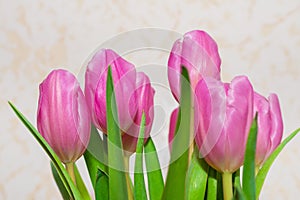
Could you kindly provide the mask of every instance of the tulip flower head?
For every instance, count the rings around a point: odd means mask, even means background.
[[[75,76],[66,70],[53,70],[40,85],[40,92],[37,115],[37,122],[38,130],[56,153],[63,163],[69,163],[74,162],[83,154],[87,147],[90,136],[90,126],[91,122],[90,115],[84,95]]]
[[[118,112],[119,127],[122,133],[123,143],[123,148],[130,152],[134,152],[135,150],[137,140],[139,133],[139,129],[142,112],[145,112],[146,120],[145,138],[149,137],[150,132],[153,120],[153,112],[152,108],[153,106],[154,90],[151,86],[149,78],[143,73],[137,73],[133,64],[129,63],[113,51],[108,49],[101,49],[96,53],[88,64],[85,76],[85,93],[90,110],[92,114],[92,120],[96,127],[100,129],[103,133],[107,134],[106,115],[106,89],[107,71],[109,66],[111,67]]]
[[[267,99],[256,92],[254,95],[254,113],[257,113],[257,117],[258,131],[257,136],[256,159],[256,165],[261,166],[264,162],[280,143],[282,138],[283,130],[283,123],[280,106],[278,98],[276,94],[271,94]]]
[[[137,103],[137,112],[133,119],[134,119],[132,124],[130,127],[122,137],[123,143],[123,148],[127,150],[129,152],[133,152],[135,151],[138,138],[140,129],[140,125],[143,112],[145,113],[145,134],[144,132],[145,141],[150,136],[150,132],[152,127],[154,115],[153,105],[154,103],[154,97],[155,91],[151,86],[148,76],[141,72],[140,72],[138,73],[137,74],[137,83],[135,93],[136,93]]]
[[[220,172],[225,172],[232,173],[238,169],[243,164],[245,148],[248,135],[253,118],[253,89],[247,77],[243,76],[235,77],[230,84],[214,79],[208,77],[200,80],[196,87],[195,93],[198,105],[199,119],[199,127],[197,131],[195,139],[201,154],[210,165]]]
[[[194,91],[197,83],[204,77],[211,77],[220,80],[220,67],[221,61],[219,56],[217,44],[215,42],[206,32],[198,30],[194,30],[189,32],[184,35],[182,39],[178,39],[174,44],[172,48],[168,62],[168,78],[171,90],[173,94],[177,101],[179,101],[180,93],[180,86],[181,66],[185,66],[189,73],[190,78],[191,86]]]

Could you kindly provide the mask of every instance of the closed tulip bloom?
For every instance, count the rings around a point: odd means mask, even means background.
[[[223,83],[220,81],[210,78],[204,78],[198,83],[195,92],[198,104],[199,120],[199,128],[196,134],[196,142],[199,148],[201,154],[212,167],[221,172],[228,173],[232,173],[238,169],[243,164],[245,148],[248,135],[253,118],[253,89],[247,77],[243,76],[239,76],[234,78],[231,83]]]
[[[181,66],[184,65],[187,69],[189,73],[190,78],[191,86],[194,91],[197,83],[204,77],[212,77],[220,81],[220,67],[221,61],[219,56],[217,44],[215,42],[206,32],[198,30],[194,30],[189,32],[184,35],[182,39],[178,39],[174,44],[172,48],[168,62],[168,78],[171,90],[173,94],[178,102],[180,98],[180,84]]]
[[[62,162],[66,164],[75,162],[86,150],[90,136],[90,126],[91,122],[90,115],[84,95],[77,80],[73,74],[65,70],[53,70],[40,85],[40,91],[37,115],[37,126],[39,131],[55,152],[61,160]]]
[[[106,115],[106,84],[108,67],[111,67],[118,112],[119,121],[119,125],[122,130],[127,130],[131,126],[132,122],[132,116],[135,116],[137,109],[137,105],[136,94],[134,93],[136,85],[136,72],[134,67],[135,66],[125,60],[113,51],[109,49],[101,49],[96,53],[88,64],[87,69],[85,75],[85,94],[90,110],[92,114],[92,118],[93,122],[98,129],[105,133],[107,132]]]
[[[108,66],[111,66],[112,74],[114,85],[114,91],[116,96],[116,100],[118,112],[119,127],[122,133],[123,148],[130,153],[135,151],[136,143],[138,138],[142,112],[145,112],[146,119],[145,138],[148,138],[152,126],[153,118],[153,110],[152,110],[154,98],[154,90],[151,86],[149,78],[143,73],[137,73],[134,66],[128,62],[111,50],[103,49],[96,53],[88,65],[85,77],[85,92],[88,104],[92,114],[93,123],[104,133],[107,134],[106,120],[106,83]]]
[[[258,131],[257,136],[256,159],[256,164],[259,168],[280,143],[282,138],[283,130],[283,123],[280,106],[278,98],[276,94],[271,94],[267,99],[256,92],[254,95],[254,113],[257,113],[257,119]]]
[[[144,111],[145,115],[145,131],[144,135],[145,141],[145,143],[148,137],[149,137],[153,122],[154,114],[153,106],[154,104],[154,97],[155,91],[151,86],[148,76],[141,72],[140,71],[137,75],[137,83],[135,93],[136,93],[137,103],[137,112],[135,116],[133,118],[133,122],[129,129],[123,134],[122,139],[123,143],[123,147],[129,154],[133,152],[135,152],[136,148],[137,141],[139,136],[140,126],[142,115]]]

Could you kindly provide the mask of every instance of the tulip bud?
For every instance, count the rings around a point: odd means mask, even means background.
[[[253,89],[247,77],[243,76],[235,77],[230,84],[226,83],[210,78],[204,78],[197,84],[195,92],[198,105],[197,111],[199,112],[199,128],[196,134],[196,142],[201,154],[212,167],[221,172],[232,173],[238,169],[243,164],[245,148],[248,135],[253,118]]]
[[[221,61],[218,52],[218,48],[215,42],[206,32],[198,30],[194,30],[189,32],[184,35],[182,39],[178,39],[174,44],[172,48],[168,62],[168,77],[171,90],[173,94],[177,101],[179,101],[180,93],[180,85],[181,67],[182,65],[186,67],[189,73],[190,78],[191,86],[194,91],[197,83],[204,77],[212,77],[216,79],[220,80],[220,65]]]
[[[85,98],[78,82],[73,74],[65,70],[53,70],[40,85],[40,92],[37,115],[37,122],[38,130],[56,153],[63,163],[69,163],[74,162],[86,151],[90,136],[90,126],[91,122],[90,115]]]
[[[137,112],[133,119],[133,123],[130,128],[126,131],[122,137],[123,143],[123,148],[130,153],[135,152],[136,148],[137,141],[139,136],[140,126],[142,115],[144,111],[145,115],[145,134],[144,132],[145,143],[150,134],[150,132],[152,127],[154,115],[153,105],[154,103],[154,97],[155,91],[151,86],[149,78],[144,74],[144,73],[140,72],[137,75],[137,84],[135,92],[136,93],[137,101]]]
[[[254,113],[257,113],[257,117],[258,131],[257,135],[256,156],[256,165],[261,166],[264,162],[280,143],[282,138],[283,130],[283,122],[279,102],[278,98],[276,94],[271,94],[267,99],[256,92],[254,95]]]
[[[111,50],[102,49],[95,54],[90,62],[89,62],[85,76],[85,92],[89,108],[92,114],[92,120],[96,127],[100,129],[103,133],[107,134],[106,121],[106,83],[108,66],[111,67],[118,112],[119,127],[122,133],[123,148],[130,152],[134,152],[138,138],[142,112],[145,112],[146,119],[145,138],[149,137],[150,132],[153,120],[153,112],[152,108],[153,106],[154,90],[151,86],[149,79],[144,73],[137,73],[133,65],[125,60],[121,57]]]
[[[127,130],[131,126],[132,122],[132,116],[135,116],[137,109],[136,97],[134,92],[136,84],[136,72],[134,66],[115,53],[114,51],[107,49],[102,49],[96,53],[88,64],[87,69],[85,75],[85,94],[90,110],[92,114],[92,118],[93,122],[98,129],[105,133],[107,132],[106,115],[106,84],[108,67],[111,67],[117,106],[118,112],[119,121],[119,125],[122,131]]]

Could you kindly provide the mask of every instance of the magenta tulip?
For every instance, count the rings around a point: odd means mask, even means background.
[[[257,122],[258,126],[256,154],[256,164],[259,168],[280,143],[282,138],[283,130],[283,122],[278,98],[276,94],[271,94],[267,99],[256,92],[254,95],[254,114],[257,113]]]
[[[53,70],[40,85],[40,92],[37,115],[37,125],[39,131],[55,152],[61,160],[62,162],[66,164],[74,162],[85,152],[90,138],[90,126],[91,122],[90,115],[84,95],[75,76],[66,70]]]
[[[180,93],[180,82],[181,66],[184,65],[187,69],[189,73],[190,78],[191,86],[194,91],[197,83],[204,77],[212,77],[216,79],[220,80],[220,65],[221,61],[218,52],[218,48],[215,42],[206,32],[198,30],[194,30],[185,34],[182,39],[178,39],[174,44],[171,51],[168,63],[168,77],[171,90],[173,94],[177,101],[179,101]]]
[[[85,78],[85,92],[87,100],[92,116],[92,120],[96,127],[100,129],[103,133],[107,134],[106,121],[106,83],[108,66],[111,66],[117,105],[119,121],[119,126],[122,132],[123,144],[124,149],[130,152],[134,152],[135,150],[137,140],[139,133],[140,122],[143,110],[145,112],[146,118],[146,123],[145,138],[149,137],[149,135],[153,120],[153,112],[152,108],[153,106],[154,90],[151,86],[149,79],[144,73],[136,73],[135,67],[111,50],[103,49],[96,53],[88,64]]]
[[[243,164],[245,148],[246,143],[251,124],[253,120],[253,89],[247,77],[243,76],[235,77],[230,84],[219,81],[209,77],[203,79],[197,84],[195,92],[198,105],[199,117],[199,128],[196,134],[196,142],[199,148],[201,154],[212,167],[221,172],[228,173],[232,173],[238,169]]]

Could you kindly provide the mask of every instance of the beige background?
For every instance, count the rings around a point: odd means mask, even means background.
[[[0,199],[58,199],[60,195],[51,177],[48,159],[43,151],[8,107],[7,101],[10,100],[35,124],[38,90],[38,85],[51,70],[58,67],[63,67],[76,74],[80,71],[82,63],[97,46],[109,38],[122,32],[138,28],[153,27],[168,29],[183,33],[193,29],[203,29],[210,33],[218,43],[222,62],[222,76],[224,80],[229,81],[237,74],[247,74],[251,80],[256,90],[265,95],[271,92],[276,92],[280,98],[285,124],[285,136],[293,130],[300,126],[300,104],[299,100],[300,74],[300,20],[300,0],[246,1],[232,0],[228,1],[214,0],[198,1],[194,0],[184,1],[104,1],[64,1],[10,1],[0,0],[0,109],[1,115],[0,138]],[[273,166],[265,184],[261,199],[297,199],[299,195],[300,181],[299,163],[300,151],[300,136],[298,136],[282,153]],[[84,164],[80,162],[80,166],[84,171]]]

